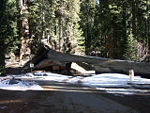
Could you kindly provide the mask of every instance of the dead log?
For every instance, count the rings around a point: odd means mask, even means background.
[[[124,73],[128,74],[129,70],[132,69],[134,70],[136,76],[137,75],[141,75],[145,77],[150,78],[150,63],[145,63],[135,62],[124,60],[112,59],[99,57],[89,56],[83,56],[67,54],[59,52],[58,52],[47,47],[43,46],[41,50],[42,53],[39,52],[38,55],[35,56],[32,61],[35,65],[36,64],[34,69],[46,68],[46,67],[54,65],[67,66],[67,63],[68,64],[72,64],[70,63],[74,62],[81,65],[79,66],[83,66],[82,63],[85,64],[85,63],[91,66],[92,68],[92,65],[95,69],[96,73]],[[71,65],[68,65],[69,66],[65,68],[67,69],[70,69],[71,67]]]
[[[108,72],[123,73],[128,74],[130,69],[133,69],[135,73],[135,75],[140,75],[147,78],[150,78],[150,64],[148,63],[133,62],[124,60],[115,60],[111,59],[110,61],[110,59],[102,63],[99,63],[95,64],[95,69],[97,73],[107,72],[108,74]]]
[[[89,64],[94,65],[96,73],[123,73],[128,74],[130,69],[133,69],[135,73],[135,75],[142,75],[144,77],[150,78],[150,63],[136,62],[124,60],[113,59],[105,58],[90,56],[82,56],[66,54],[54,51],[55,50],[50,50],[48,53],[48,58],[52,60],[56,60],[56,59],[62,62],[69,62],[84,63],[84,62]]]

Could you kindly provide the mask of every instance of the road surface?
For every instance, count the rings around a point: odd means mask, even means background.
[[[149,110],[148,105],[149,104],[147,99],[150,96],[146,97],[136,96],[115,96],[107,93],[103,91],[98,91],[92,88],[84,87],[79,85],[74,85],[63,83],[38,81],[39,83],[44,89],[43,91],[12,91],[0,90],[0,113],[146,113],[147,110]],[[145,103],[145,105],[143,104],[141,103]]]

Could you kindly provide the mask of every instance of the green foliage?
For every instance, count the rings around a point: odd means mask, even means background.
[[[27,18],[29,23],[29,40],[30,46],[32,53],[36,53],[39,44],[43,42],[50,46],[51,48],[65,53],[93,55],[104,57],[124,59],[132,60],[137,61],[141,61],[145,56],[150,54],[150,4],[149,0],[91,0],[34,0],[28,3],[28,10],[19,18],[20,14],[16,6],[18,5],[15,0],[1,0],[0,3],[0,51],[1,49],[0,56],[0,73],[4,69],[5,61],[4,63],[6,53],[14,51],[15,53],[19,46],[15,46],[20,44],[19,33],[21,33],[21,24],[19,19]],[[147,51],[140,52],[145,49]]]
[[[12,50],[16,43],[15,40],[16,42],[17,36],[17,18],[16,14],[17,16],[16,0],[1,0],[0,3],[0,24],[1,22],[0,27],[0,52],[1,50],[0,55],[0,72],[2,72],[3,71],[5,66],[4,67],[5,63],[5,54]]]
[[[81,12],[80,16],[81,20],[80,24],[83,31],[83,35],[85,38],[85,48],[86,54],[91,55],[96,55],[104,57],[123,59],[129,59],[137,61],[139,61],[143,55],[139,55],[141,50],[136,50],[137,45],[135,45],[136,41],[138,43],[142,43],[142,50],[144,47],[146,48],[150,46],[150,14],[150,5],[148,0],[137,0],[133,1],[125,0],[116,0],[118,1],[110,0],[109,1],[103,0],[98,0],[96,5],[94,1],[83,0],[81,6]],[[126,54],[130,54],[132,56],[130,56]]]
[[[97,23],[95,24],[96,8],[96,2],[95,0],[91,0],[87,1],[88,0],[83,0],[81,4],[80,19],[81,17],[80,25],[83,31],[83,37],[85,37],[84,46],[85,44],[85,54],[89,55],[91,54],[93,50],[92,46],[95,42],[96,41],[92,39],[94,39],[96,34],[95,35],[94,29],[96,28],[94,28]]]
[[[30,14],[29,19],[30,31],[30,35],[31,45],[33,50],[31,51],[35,51],[35,50],[42,39],[47,39],[49,44],[51,48],[67,53],[75,53],[76,51],[76,49],[80,48],[78,45],[78,40],[80,40],[82,33],[82,32],[79,27],[79,25],[78,23],[80,19],[78,15],[80,10],[80,4],[79,0],[61,1],[56,0],[48,1],[43,1],[35,0],[34,2],[29,5],[29,10]]]
[[[127,44],[126,53],[124,55],[125,59],[132,61],[139,61],[138,55],[137,42],[134,38],[133,35],[131,35],[128,37]]]

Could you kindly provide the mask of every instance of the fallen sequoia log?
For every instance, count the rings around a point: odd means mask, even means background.
[[[135,73],[135,75],[140,75],[144,77],[150,78],[150,63],[133,62],[131,61],[124,60],[112,59],[99,57],[91,56],[83,56],[67,54],[59,52],[56,51],[44,46],[43,45],[41,49],[38,53],[32,60],[31,62],[35,64],[34,70],[35,69],[43,69],[50,66],[57,65],[61,66],[65,68],[67,68],[67,70],[70,70],[71,66],[71,63],[74,62],[78,64],[79,63],[85,63],[90,65],[94,67],[97,74],[98,73],[123,73],[128,74],[130,69],[133,69]]]

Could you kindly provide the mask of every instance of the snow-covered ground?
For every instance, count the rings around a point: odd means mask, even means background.
[[[1,80],[0,84],[0,89],[13,90],[42,90],[42,87],[35,82],[34,80],[49,81],[64,82],[73,84],[77,84],[79,83],[85,86],[87,86],[95,88],[98,90],[104,90],[108,92],[108,93],[121,94],[128,94],[145,93],[150,93],[150,79],[141,78],[140,76],[135,76],[134,81],[130,81],[129,79],[129,75],[114,73],[97,74],[93,74],[93,75],[89,77],[85,77],[77,76],[76,77],[63,75],[59,74],[50,73],[42,72],[39,72],[35,73],[29,73],[22,75],[10,75],[6,77],[5,78],[10,78],[6,80],[2,80],[5,77],[1,77],[0,80]],[[33,82],[19,80],[12,84],[11,85],[12,79],[9,79],[14,77],[16,79],[20,79],[33,80]]]
[[[30,82],[18,80],[10,79],[6,80],[4,80],[0,82],[0,89],[9,90],[19,90],[23,91],[30,90],[42,90],[42,88],[35,82]]]

